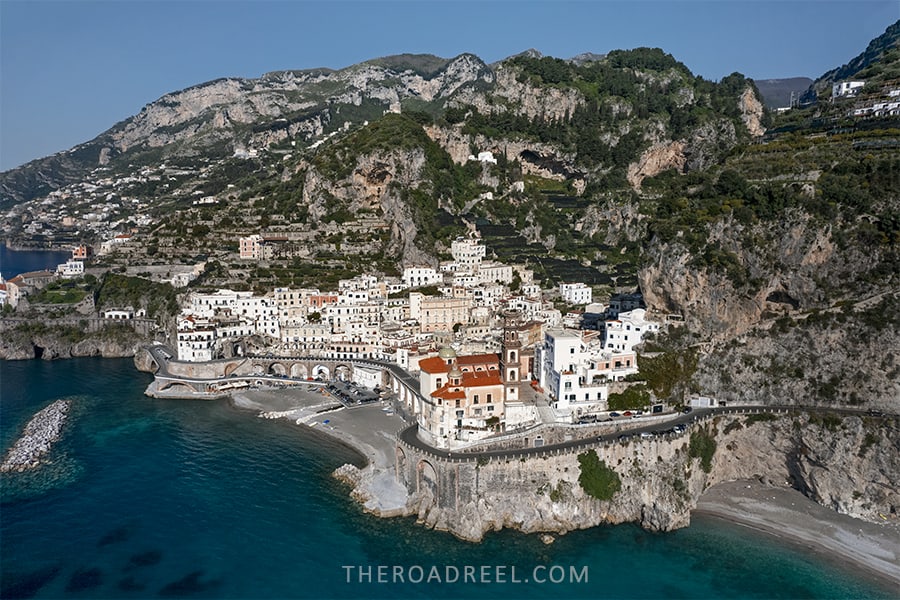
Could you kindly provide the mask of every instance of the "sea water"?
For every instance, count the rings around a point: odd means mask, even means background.
[[[489,534],[479,545],[460,541],[446,533],[431,531],[409,519],[382,519],[366,514],[330,472],[345,462],[360,464],[360,456],[325,435],[287,421],[261,419],[224,401],[157,400],[142,395],[151,377],[135,370],[130,359],[83,358],[60,361],[0,362],[0,441],[5,452],[37,409],[62,396],[74,399],[70,420],[47,465],[33,475],[3,475],[0,511],[0,598],[326,598],[331,597],[512,598],[890,598],[895,592],[814,556],[782,547],[768,537],[710,518],[696,519],[689,528],[666,534],[648,533],[633,525],[598,527],[557,537],[549,546],[535,536],[506,531]],[[475,583],[462,581],[466,565],[479,570]],[[424,582],[433,566],[440,579]],[[378,566],[389,574],[379,582]],[[451,583],[456,568],[460,580]]]
[[[5,279],[9,279],[21,273],[33,271],[46,270],[55,271],[58,265],[65,262],[72,257],[71,251],[65,250],[11,250],[0,241],[0,275]]]

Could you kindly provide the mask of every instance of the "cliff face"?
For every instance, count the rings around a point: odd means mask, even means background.
[[[21,360],[38,358],[49,360],[60,358],[99,356],[110,358],[129,357],[134,355],[140,343],[147,340],[134,330],[123,328],[108,329],[104,328],[84,328],[80,325],[51,319],[46,321],[33,323],[19,320],[0,321],[0,360]]]
[[[830,308],[845,290],[869,289],[872,294],[882,291],[879,286],[865,283],[868,272],[881,256],[878,249],[849,246],[839,247],[833,238],[831,228],[815,222],[813,217],[795,211],[786,213],[782,221],[743,225],[732,219],[723,220],[710,230],[706,243],[732,255],[735,259],[731,270],[697,261],[701,252],[689,249],[679,242],[652,243],[646,250],[646,263],[639,273],[639,281],[648,305],[665,312],[683,315],[688,328],[705,338],[726,339],[745,332],[762,319],[764,313]]]
[[[386,248],[386,254],[402,256],[402,264],[436,264],[435,259],[416,244],[418,227],[412,207],[400,197],[400,189],[414,189],[419,186],[426,159],[424,151],[419,147],[408,150],[396,150],[386,153],[371,154],[359,156],[349,176],[336,181],[323,175],[313,166],[307,171],[303,191],[303,199],[309,208],[311,220],[319,221],[337,206],[344,206],[351,214],[369,213],[377,215],[387,226],[391,236]]]
[[[526,532],[565,532],[606,523],[638,522],[646,529],[664,532],[689,525],[690,512],[705,489],[720,482],[741,479],[759,479],[779,486],[787,482],[817,502],[842,513],[869,520],[881,519],[880,514],[898,516],[900,497],[892,478],[900,469],[900,455],[896,451],[900,436],[896,421],[885,426],[879,421],[866,418],[800,414],[762,423],[747,417],[721,417],[688,430],[687,434],[670,441],[657,438],[598,448],[599,457],[620,476],[621,488],[608,502],[589,497],[579,485],[580,467],[577,453],[524,460],[493,460],[481,464],[440,462],[438,484],[428,481],[429,464],[407,465],[412,478],[404,482],[412,493],[405,512],[416,515],[426,526],[449,531],[463,539],[478,541],[488,531],[509,527]],[[691,458],[689,434],[698,430],[710,436],[717,444],[706,473],[699,458]],[[354,496],[364,502],[377,495],[366,483],[372,476],[353,478],[357,486]]]
[[[453,94],[463,84],[479,80],[490,82],[493,74],[480,60],[471,55],[462,55],[446,62],[438,73],[426,75],[392,64],[365,63],[337,71],[326,70],[274,72],[257,79],[221,79],[167,95],[148,105],[136,116],[110,132],[109,141],[114,150],[122,152],[137,144],[157,147],[184,140],[207,136],[210,141],[231,138],[237,132],[248,146],[262,146],[300,135],[311,137],[321,134],[324,125],[334,117],[332,105],[360,106],[365,100],[375,100],[386,108],[410,97],[430,101]],[[258,127],[246,135],[243,126],[271,122],[273,127]]]
[[[94,338],[79,341],[74,343],[54,335],[39,335],[26,342],[5,340],[0,340],[0,360],[24,360],[38,358],[49,360],[61,358],[87,357],[96,356],[107,358],[133,357],[140,340],[128,341],[117,341]]]
[[[725,401],[758,404],[769,403],[815,405],[860,405],[896,413],[900,396],[900,365],[895,349],[900,347],[900,332],[886,323],[896,314],[900,300],[893,294],[863,302],[847,304],[835,309],[815,312],[795,318],[788,315],[767,322],[727,342],[713,343],[701,356],[694,382],[705,393]]]

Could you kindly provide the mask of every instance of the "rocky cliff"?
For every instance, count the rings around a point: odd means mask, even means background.
[[[638,522],[648,530],[668,531],[689,525],[690,512],[705,489],[717,483],[740,479],[756,479],[781,485],[787,482],[817,502],[842,513],[869,520],[899,517],[900,496],[892,480],[900,468],[900,432],[897,421],[832,415],[798,413],[788,417],[721,417],[688,430],[688,434],[669,440],[656,438],[598,447],[599,458],[617,473],[622,485],[609,502],[588,496],[579,483],[581,471],[577,453],[525,459],[495,459],[468,463],[448,462],[426,457],[417,465],[401,466],[402,475],[411,494],[405,511],[429,527],[449,531],[461,538],[478,542],[486,532],[508,527],[527,532],[565,532],[606,523]],[[371,484],[376,475],[369,468],[350,478],[355,484],[354,497],[366,503],[378,494]],[[695,449],[691,434],[715,441],[707,457]],[[432,465],[437,465],[436,484],[427,478]]]
[[[33,326],[24,325],[17,321],[0,323],[0,360],[23,360],[37,358],[47,360],[62,358],[100,356],[109,358],[132,357],[140,344],[148,340],[134,331],[126,328],[104,329],[89,331],[77,325],[54,323],[53,320]]]

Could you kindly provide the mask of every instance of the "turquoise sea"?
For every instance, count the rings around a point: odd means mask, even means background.
[[[3,476],[0,510],[0,598],[394,598],[896,598],[896,590],[883,588],[837,563],[787,548],[782,543],[728,523],[698,517],[690,528],[667,534],[651,534],[631,525],[601,527],[560,536],[549,546],[535,536],[506,531],[490,534],[481,545],[462,542],[445,533],[425,529],[410,519],[381,519],[366,515],[330,473],[343,462],[360,460],[352,451],[319,433],[281,421],[259,419],[224,402],[154,400],[142,395],[151,377],[135,370],[130,360],[86,359],[59,361],[0,362],[0,440],[5,453],[32,414],[60,396],[74,398],[76,408],[50,463],[34,475]],[[433,566],[445,577],[468,566],[493,570],[485,583],[409,583],[408,578],[426,577]],[[407,582],[378,583],[378,567],[401,569]],[[571,569],[588,581],[532,582],[535,571],[547,580]],[[506,583],[496,583],[496,567],[505,567]],[[520,583],[510,583],[513,565]],[[363,573],[372,568],[371,583]]]

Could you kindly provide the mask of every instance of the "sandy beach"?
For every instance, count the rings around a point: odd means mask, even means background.
[[[892,585],[900,585],[900,524],[895,522],[873,523],[837,513],[814,502],[797,491],[787,487],[775,487],[755,481],[737,481],[719,484],[703,493],[693,514],[711,515],[776,536],[791,544],[808,549],[846,564],[850,564]]]

